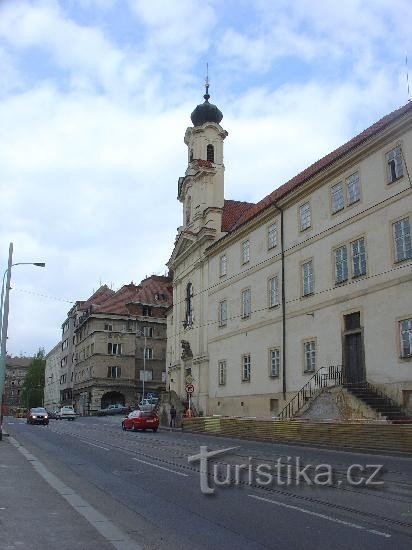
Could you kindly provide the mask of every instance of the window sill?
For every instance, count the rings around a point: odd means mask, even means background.
[[[402,259],[396,260],[394,262],[395,265],[412,260],[412,255],[411,257]]]
[[[269,304],[268,309],[274,309],[279,308],[280,304],[278,303],[274,305],[270,305]]]
[[[411,361],[412,359],[412,355],[407,355],[405,356],[399,356],[399,359],[402,361]]]
[[[249,320],[251,318],[250,314],[249,316],[241,317],[241,320],[244,321]]]
[[[394,183],[396,183],[404,179],[404,175],[400,176],[390,181],[387,181],[387,185],[389,185],[389,186],[393,184]]]
[[[314,296],[315,293],[314,292],[310,292],[312,293],[304,294],[300,297],[303,299],[308,298],[312,296]]]
[[[335,287],[340,287],[346,285],[348,283],[348,279],[346,279],[342,281],[335,281]]]
[[[315,374],[316,370],[316,369],[314,370],[304,370],[303,373],[304,374],[306,375]]]
[[[300,230],[300,233],[304,233],[304,232],[309,230],[313,227],[311,226],[310,226],[303,228],[301,226]]]
[[[219,329],[224,328],[228,327],[227,326],[226,322],[225,324],[221,324],[221,326],[219,323],[218,327]]]
[[[280,376],[279,378],[279,374],[277,375],[269,375],[269,378],[272,380],[279,380]]]
[[[250,379],[242,379],[242,381],[240,382],[245,383],[250,383]]]

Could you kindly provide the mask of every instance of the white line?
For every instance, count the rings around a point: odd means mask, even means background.
[[[158,465],[139,459],[133,457],[132,459],[138,462],[140,462],[150,466],[164,470],[184,477],[188,477],[188,474],[183,473],[164,467]]]
[[[388,538],[392,537],[390,534],[378,531],[373,529],[369,529],[360,525],[342,520],[323,514],[319,513],[306,509],[284,503],[261,497],[255,495],[249,494],[248,496],[252,498],[279,506],[294,510],[324,519],[347,526],[357,529],[366,531],[369,533]]]
[[[102,446],[85,441],[79,438],[79,441],[83,442],[85,444],[100,448],[106,451],[107,451],[111,450],[107,448]]]
[[[12,437],[8,439],[17,449],[26,458],[41,477],[54,489],[81,515],[117,550],[143,550],[141,546],[122,531],[104,515],[99,512],[73,490],[52,473],[32,454],[16,440]]]

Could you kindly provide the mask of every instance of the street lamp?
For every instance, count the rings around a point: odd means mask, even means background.
[[[143,364],[143,376],[142,391],[143,395],[142,399],[144,399],[145,393],[145,386],[146,368],[147,338],[147,337],[144,331],[138,330],[136,325],[136,335],[138,335],[142,337],[144,337],[144,343]]]
[[[2,438],[2,410],[5,373],[6,352],[7,342],[8,321],[9,307],[9,296],[12,267],[19,265],[33,265],[39,267],[45,267],[45,262],[24,262],[12,263],[13,249],[13,243],[10,243],[9,248],[8,266],[3,275],[0,308],[0,333],[1,337],[0,358],[0,441]]]

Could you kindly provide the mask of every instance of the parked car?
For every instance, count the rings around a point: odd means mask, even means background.
[[[146,398],[141,400],[139,404],[139,406],[149,405],[156,406],[159,400],[160,399],[152,397],[154,398]]]
[[[64,406],[60,408],[60,409],[56,414],[56,419],[65,419],[73,421],[76,417],[76,414],[73,407],[71,406]]]
[[[59,410],[51,410],[53,411],[48,410],[49,419],[56,419],[58,418]]]
[[[48,425],[49,423],[49,417],[47,412],[45,408],[41,407],[36,407],[30,409],[27,414],[27,423],[30,424],[39,424]]]
[[[119,404],[112,404],[110,405],[106,408],[101,409],[97,414],[100,416],[107,415],[124,414],[129,412],[130,408],[118,403]]]
[[[133,410],[122,422],[122,429],[135,431],[140,430],[145,431],[146,429],[150,429],[156,432],[159,426],[159,416],[151,411]]]

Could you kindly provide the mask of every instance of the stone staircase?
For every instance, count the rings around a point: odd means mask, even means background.
[[[412,418],[405,413],[402,408],[380,390],[365,381],[360,383],[348,383],[344,384],[345,388],[352,394],[388,420],[393,423],[412,423]]]

